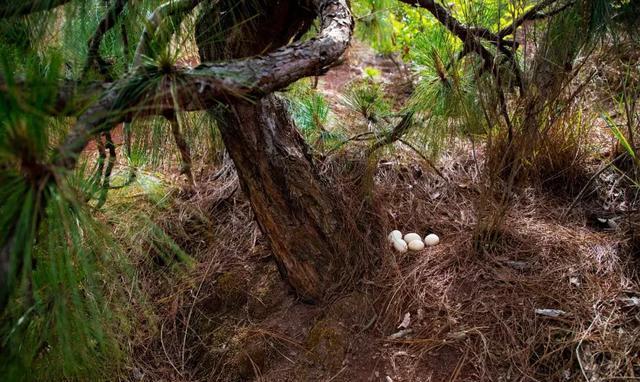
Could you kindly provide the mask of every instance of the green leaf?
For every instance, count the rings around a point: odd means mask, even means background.
[[[629,143],[624,134],[617,125],[611,118],[608,114],[603,114],[600,115],[605,121],[612,132],[614,136],[632,158],[636,158],[635,150],[633,148]]]

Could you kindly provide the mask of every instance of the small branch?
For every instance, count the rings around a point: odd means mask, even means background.
[[[485,28],[476,26],[472,27],[465,25],[455,18],[447,8],[433,0],[398,0],[404,3],[416,7],[420,7],[426,9],[443,25],[452,33],[458,37],[464,42],[470,39],[482,39],[504,45],[515,45],[516,49],[519,43],[512,41],[504,41],[504,36],[496,34]]]
[[[399,0],[402,2],[417,7],[421,7],[426,9],[443,25],[453,34],[461,40],[464,45],[463,52],[474,52],[481,56],[484,62],[484,70],[497,74],[494,62],[494,55],[485,48],[478,40],[482,37],[499,42],[503,39],[498,36],[483,28],[470,28],[466,26],[459,21],[450,13],[448,9],[433,0]]]
[[[136,168],[131,164],[132,146],[132,134],[131,123],[125,122],[123,125],[124,155],[128,161],[129,170],[129,174],[125,183],[121,185],[117,186],[112,186],[111,189],[118,189],[123,188],[133,183],[136,177]]]
[[[414,112],[407,112],[402,118],[400,122],[387,134],[377,140],[367,149],[366,153],[366,157],[370,156],[378,150],[383,147],[393,143],[401,138],[409,129],[413,124],[413,120]]]
[[[575,1],[571,1],[573,2],[569,2],[562,6],[548,12],[544,13],[538,13],[529,18],[529,20],[539,20],[551,17],[556,15],[562,12],[575,4]]]
[[[497,90],[498,94],[500,111],[504,119],[508,129],[507,134],[508,132],[508,141],[509,147],[513,141],[514,133],[514,128],[509,115],[506,98],[502,89],[499,85]]]
[[[191,186],[195,184],[192,172],[192,161],[189,146],[182,132],[176,113],[168,113],[165,117],[169,122],[174,139],[179,151],[181,159],[181,165],[180,174],[186,176]]]
[[[109,64],[100,56],[99,51],[100,46],[105,34],[115,26],[117,19],[123,12],[128,0],[115,0],[108,10],[106,14],[100,22],[94,34],[89,41],[87,60],[83,69],[83,73],[81,78],[85,78],[92,66],[96,64],[101,75],[107,79],[107,81],[113,81],[109,73]]]
[[[103,177],[104,167],[107,157],[105,146],[101,136],[97,136],[94,140],[95,141],[99,156],[98,157],[96,169],[94,176],[95,182],[99,183]]]
[[[327,157],[327,156],[331,155],[349,143],[352,142],[358,141],[358,142],[371,140],[375,139],[374,132],[370,131],[360,133],[352,136],[338,143],[337,146],[331,149],[325,153],[323,153],[323,157]]]
[[[408,147],[412,150],[418,155],[429,165],[439,177],[446,181],[448,180],[443,176],[443,174],[442,173],[429,158],[426,157],[423,153],[410,143],[402,138],[398,140],[398,141]]]
[[[469,53],[474,52],[480,55],[484,61],[485,65],[483,70],[490,71],[497,75],[494,60],[494,55],[481,45],[480,39],[486,40],[497,47],[499,51],[503,53],[511,64],[519,89],[524,92],[524,83],[521,71],[513,54],[519,48],[519,43],[514,40],[509,41],[504,38],[514,33],[518,27],[528,20],[538,19],[551,16],[561,12],[573,5],[573,1],[545,14],[539,12],[560,0],[545,0],[537,4],[509,25],[498,32],[494,33],[485,28],[479,27],[468,27],[457,20],[448,9],[433,0],[399,0],[402,2],[417,7],[425,8],[443,25],[463,42],[464,46],[458,57],[458,61]],[[451,67],[450,63],[447,68]]]
[[[106,201],[108,192],[111,188],[110,183],[110,177],[117,158],[116,155],[116,149],[110,133],[105,133],[104,135],[106,143],[105,146],[109,153],[109,157],[103,180],[101,191],[98,201],[96,205],[96,209],[100,209],[104,205]]]
[[[501,29],[496,35],[501,39],[512,34],[514,34],[518,27],[527,21],[540,19],[552,16],[563,11],[576,3],[571,1],[562,6],[557,9],[546,14],[541,14],[540,12],[558,2],[560,0],[543,0],[531,8],[514,21],[509,25]]]
[[[463,42],[467,40],[471,37],[484,37],[492,40],[499,41],[496,35],[484,28],[470,28],[466,26],[459,21],[451,14],[449,10],[440,4],[433,0],[399,0],[402,2],[415,7],[420,7],[426,9],[443,25],[452,33],[461,39]]]
[[[168,32],[162,33],[160,26],[166,19],[177,14],[184,14],[192,10],[203,0],[172,0],[157,7],[148,17],[141,37],[136,49],[133,61],[133,66],[134,70],[138,68],[142,65],[142,59],[150,54],[152,40],[159,34],[159,30],[165,37],[173,34]]]

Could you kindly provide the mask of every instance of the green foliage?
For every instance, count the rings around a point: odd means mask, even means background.
[[[322,150],[334,147],[344,138],[344,134],[332,126],[332,115],[330,106],[325,97],[325,96],[312,87],[309,80],[302,80],[295,84],[286,95],[290,102],[290,106],[291,115],[296,125],[301,131],[307,142],[311,142],[318,149]]]
[[[18,20],[6,19],[0,20],[0,35],[3,36],[2,40],[4,51],[10,50],[12,47],[17,51],[25,52],[29,49],[32,37],[32,28],[29,27],[28,19],[24,18]]]
[[[365,120],[367,124],[376,124],[384,117],[390,113],[391,109],[391,102],[386,96],[383,84],[368,76],[367,78],[359,79],[353,81],[346,86],[342,99],[342,103],[353,113],[359,116]]]
[[[385,32],[393,38],[395,51],[400,51],[404,60],[410,62],[417,79],[415,89],[405,108],[416,113],[417,125],[423,127],[412,129],[409,137],[432,156],[437,155],[450,138],[460,134],[481,134],[494,127],[495,118],[488,122],[487,115],[495,117],[496,87],[490,73],[481,71],[481,62],[472,53],[460,61],[458,57],[463,48],[462,42],[426,10],[396,2],[394,6],[386,3],[384,8],[376,8],[367,1],[358,1],[355,9],[377,9],[372,14],[389,21],[393,30]],[[460,0],[452,2],[447,5],[453,16],[467,25],[476,25],[496,31],[522,12],[527,4],[499,1],[477,2]],[[368,118],[379,119],[379,114],[388,114],[388,106],[378,110],[377,100],[383,99],[381,88],[369,79],[368,86],[357,86],[348,90],[346,105]],[[509,70],[504,70],[504,80],[507,84]],[[380,52],[379,45],[374,40],[371,45]],[[489,45],[488,50],[497,53]]]
[[[54,102],[58,76],[62,69],[60,57],[53,55],[49,61],[31,63],[26,67],[27,81],[38,81],[39,85],[24,95],[13,82],[12,72],[5,61],[2,72],[10,90],[0,97],[0,244],[3,252],[3,263],[8,259],[9,274],[2,287],[2,306],[9,307],[2,313],[0,329],[0,374],[10,381],[31,380],[52,380],[77,377],[100,378],[101,370],[117,367],[120,357],[119,336],[125,333],[126,315],[118,306],[122,292],[114,288],[108,301],[105,297],[105,286],[113,282],[113,278],[126,273],[121,252],[77,197],[84,181],[50,166],[50,145],[56,141],[56,123],[42,113]]]
[[[374,81],[379,79],[381,75],[380,69],[379,71],[378,69],[371,67],[365,67],[364,70],[365,77],[369,79]]]
[[[453,14],[463,23],[469,25],[478,25],[483,26],[491,30],[496,31],[502,26],[506,25],[512,21],[513,15],[518,12],[518,8],[522,9],[527,7],[527,1],[518,0],[512,1],[498,0],[478,1],[458,0],[452,2],[450,8]]]
[[[390,53],[397,50],[395,42],[394,16],[391,11],[398,3],[394,0],[359,0],[353,2],[353,11],[357,20],[357,26],[356,33],[357,37],[364,41],[369,41],[376,50],[382,53]]]
[[[461,61],[456,58],[460,43],[442,30],[431,30],[433,32],[416,37],[411,55],[414,61],[414,67],[419,79],[415,89],[408,103],[408,108],[416,112],[423,120],[423,129],[414,130],[413,138],[423,146],[431,156],[436,156],[451,137],[461,134],[485,134],[488,128],[484,113],[485,109],[491,109],[495,85],[489,74],[478,75],[480,63],[475,57],[470,56]]]
[[[9,376],[8,380],[59,380],[68,377],[100,378],[102,371],[116,368],[122,356],[119,339],[125,332],[126,311],[116,312],[111,304],[119,300],[119,291],[110,297],[115,301],[105,301],[103,286],[105,282],[118,282],[109,279],[117,274],[122,260],[119,250],[85,210],[70,197],[60,192],[60,184],[51,184],[39,193],[34,190],[25,190],[16,237],[24,241],[24,247],[15,249],[15,255],[22,258],[21,270],[16,275],[17,287],[12,296],[9,309],[4,313],[2,367],[0,374]],[[48,203],[40,226],[36,225],[35,221],[39,203]],[[33,242],[40,243],[32,247]]]
[[[0,237],[0,249],[8,249],[10,273],[7,283],[2,286],[2,305],[7,307],[0,317],[0,375],[7,381],[48,380],[110,380],[122,365],[126,354],[122,347],[132,323],[129,299],[123,287],[134,288],[129,259],[107,230],[95,220],[83,198],[95,192],[85,164],[72,174],[51,166],[51,146],[57,143],[67,126],[41,113],[54,102],[58,75],[62,71],[61,59],[55,56],[48,63],[34,62],[26,68],[27,80],[38,79],[40,85],[24,95],[12,82],[12,72],[4,68],[5,77],[11,90],[0,97]],[[186,262],[189,258],[172,239],[138,211],[139,226],[149,230],[145,241],[135,238],[139,249],[146,248],[169,263],[176,259]],[[130,191],[142,191],[157,208],[161,208],[169,198],[166,188],[157,177],[139,171]],[[121,216],[131,213],[131,205],[128,210],[120,210]]]
[[[640,134],[640,113],[638,109],[640,98],[640,75],[638,71],[638,63],[633,61],[633,58],[623,55],[620,59],[616,61],[613,67],[614,73],[621,75],[621,78],[612,78],[607,84],[609,87],[608,92],[611,104],[615,110],[618,117],[613,117],[610,112],[604,111],[601,114],[601,118],[605,121],[607,126],[618,143],[632,161],[634,169],[635,175],[640,175],[640,159],[638,155],[640,148],[638,145],[638,137]],[[627,45],[627,48],[631,48],[636,45],[633,43]]]
[[[329,121],[330,108],[324,96],[312,87],[309,81],[303,80],[296,84],[292,88],[287,94],[291,102],[291,108],[292,116],[297,126],[307,138],[309,138],[325,129]]]
[[[623,147],[627,154],[635,160],[636,158],[636,154],[634,149],[631,145],[623,132],[608,114],[603,114],[602,117],[611,131],[613,135],[620,145]]]

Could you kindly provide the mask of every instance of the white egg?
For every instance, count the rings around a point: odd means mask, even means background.
[[[409,241],[408,247],[410,250],[415,251],[419,251],[425,248],[425,246],[424,242],[420,239],[421,240],[414,240],[410,242]]]
[[[393,230],[388,236],[388,241],[391,243],[393,243],[394,239],[397,240],[401,240],[402,238],[402,233],[398,230]]]
[[[400,239],[394,239],[393,244],[394,247],[398,252],[403,253],[407,252],[408,246],[406,242],[404,240]]]
[[[416,233],[409,233],[404,236],[404,240],[408,243],[412,242],[413,241],[418,240],[422,241],[422,239],[420,235]]]
[[[430,234],[425,237],[424,242],[427,246],[434,246],[438,244],[440,240],[438,236],[435,234]]]

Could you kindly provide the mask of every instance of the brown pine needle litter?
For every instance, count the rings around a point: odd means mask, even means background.
[[[394,381],[588,381],[632,380],[640,378],[640,278],[623,231],[600,231],[587,227],[581,202],[567,218],[561,213],[572,200],[554,198],[537,189],[521,190],[493,242],[479,249],[474,244],[474,230],[482,189],[477,166],[467,150],[446,153],[439,164],[446,182],[408,151],[378,163],[372,195],[386,233],[396,228],[404,232],[435,233],[441,237],[440,245],[400,255],[387,247],[380,248],[381,265],[352,289],[337,292],[326,305],[306,305],[296,300],[274,266],[266,241],[253,221],[248,204],[237,190],[237,179],[231,170],[224,176],[202,175],[195,193],[175,199],[169,213],[158,220],[194,261],[180,272],[161,267],[139,273],[152,298],[147,304],[151,318],[140,324],[140,334],[131,345],[136,356],[129,375],[168,381],[232,381],[241,378],[265,381],[378,381],[388,376]],[[390,340],[406,313],[410,313],[409,333]]]

